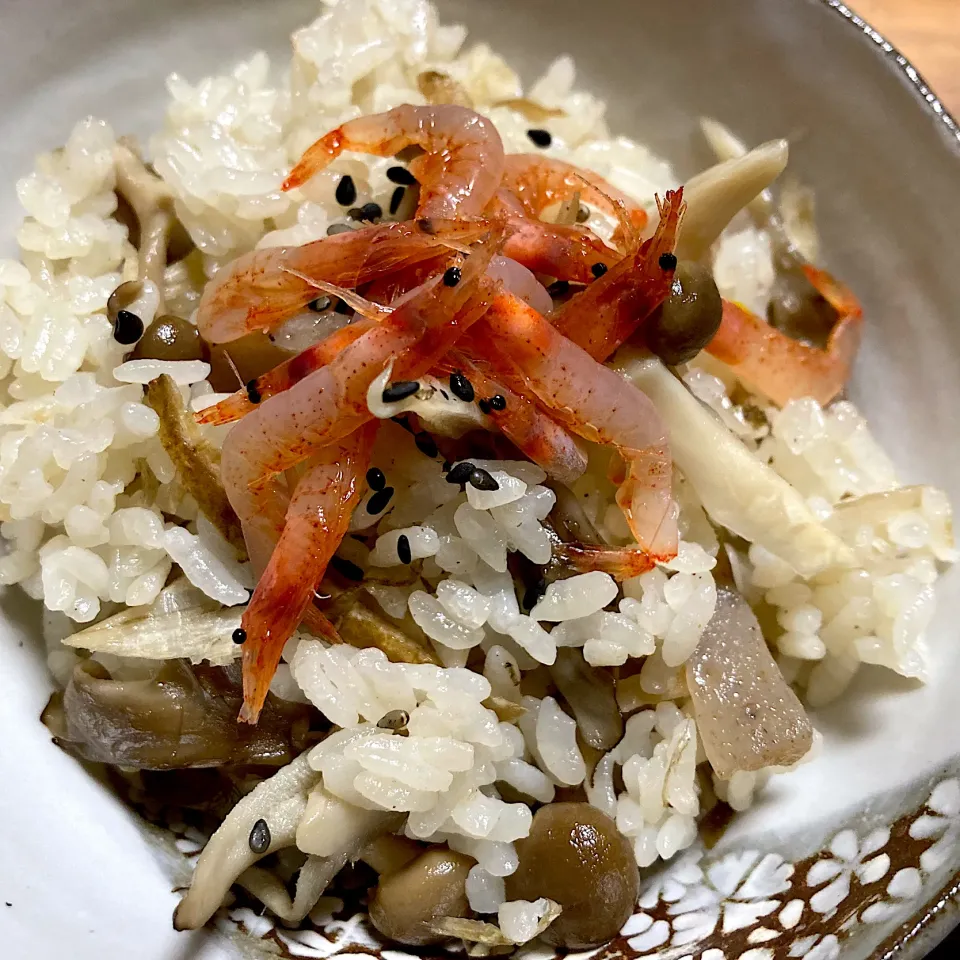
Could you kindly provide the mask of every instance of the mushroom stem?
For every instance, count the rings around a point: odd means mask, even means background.
[[[684,197],[687,206],[675,252],[679,259],[698,260],[707,255],[711,246],[739,212],[749,205],[776,180],[786,167],[789,153],[787,140],[775,140],[761,145],[743,156],[720,163],[704,171],[689,181],[684,188]]]
[[[153,281],[161,297],[157,313],[164,314],[164,278],[169,237],[175,221],[172,194],[164,181],[149,171],[129,140],[121,139],[114,149],[114,160],[118,192],[127,200],[134,212],[140,225],[140,241],[138,255],[138,279]]]
[[[302,755],[260,784],[237,804],[211,838],[199,859],[188,892],[174,912],[173,925],[176,930],[196,929],[203,926],[218,909],[230,887],[238,877],[265,855],[295,844],[298,825],[307,806],[308,793],[322,776],[310,766],[306,753]],[[252,851],[250,843],[251,830],[259,819],[265,819],[269,828],[269,843],[259,854]]]
[[[325,858],[309,855],[296,878],[295,896],[291,899],[286,887],[276,875],[267,870],[254,866],[249,868],[238,877],[236,882],[265,906],[275,915],[286,923],[297,924],[303,921],[335,877],[346,864],[349,858],[347,853],[343,852],[337,856]]]
[[[174,381],[165,373],[148,384],[144,400],[159,416],[159,436],[161,444],[171,459],[184,486],[197,502],[199,509],[237,551],[238,556],[246,558],[246,547],[238,519],[228,499],[220,477],[219,452],[202,437],[199,428],[188,410]]]

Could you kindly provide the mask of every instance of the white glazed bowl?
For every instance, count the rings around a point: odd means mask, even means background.
[[[907,480],[937,483],[960,504],[960,460],[951,420],[960,407],[960,259],[955,242],[960,216],[960,141],[955,127],[907,64],[835,1],[788,0],[521,0],[443,0],[440,10],[447,20],[462,20],[532,78],[559,50],[575,54],[584,85],[610,101],[610,126],[643,140],[690,173],[708,159],[696,146],[695,119],[704,113],[724,120],[749,141],[791,136],[791,164],[803,181],[816,186],[827,261],[862,297],[868,330],[851,391]],[[780,779],[702,861],[671,866],[674,884],[652,892],[617,948],[632,956],[742,960],[920,957],[954,922],[950,911],[928,909],[950,890],[960,862],[960,697],[956,696],[960,570],[941,582],[938,615],[930,636],[934,662],[932,683],[925,689],[886,673],[865,668],[844,700],[816,718],[828,744],[821,760]],[[0,955],[11,960],[115,960],[250,955],[250,949],[209,934],[174,934],[171,923],[179,865],[105,787],[52,745],[38,718],[50,690],[39,644],[38,612],[17,592],[2,598],[0,693],[0,821],[3,825]],[[0,225],[0,255],[8,254],[18,214],[13,186],[39,151],[61,143],[75,120],[90,113],[107,118],[115,129],[145,136],[161,117],[165,76],[174,69],[195,80],[258,47],[280,54],[293,27],[315,16],[316,7],[300,0],[172,0],[151,4],[134,0],[0,0]]]

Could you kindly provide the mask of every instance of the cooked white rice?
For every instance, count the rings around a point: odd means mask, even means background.
[[[518,944],[532,937],[550,910],[549,901],[505,903],[503,879],[518,866],[514,843],[530,830],[531,806],[501,799],[498,783],[535,802],[549,802],[557,788],[584,784],[591,802],[614,817],[643,867],[670,857],[696,840],[698,731],[676,677],[714,612],[717,539],[691,486],[678,474],[682,540],[677,560],[619,586],[605,573],[589,573],[552,583],[528,614],[506,563],[512,551],[544,564],[552,552],[543,522],[556,500],[539,468],[529,463],[475,461],[498,481],[498,491],[458,490],[398,425],[383,421],[374,458],[397,491],[384,515],[371,518],[361,503],[350,528],[378,533],[372,552],[354,558],[370,569],[397,570],[399,537],[406,537],[418,574],[366,586],[383,611],[429,640],[445,667],[390,663],[380,651],[331,646],[310,638],[292,641],[273,689],[292,698],[301,690],[340,730],[312,750],[308,759],[329,793],[359,807],[409,812],[407,835],[445,842],[477,859],[466,888],[475,911],[497,917],[502,934]],[[142,400],[141,384],[169,372],[195,410],[215,401],[203,362],[126,361],[104,312],[110,292],[136,274],[137,254],[117,220],[113,155],[117,136],[103,120],[79,122],[62,150],[43,155],[17,188],[26,217],[17,234],[22,262],[0,260],[0,518],[6,553],[0,560],[0,583],[18,585],[58,615],[48,622],[50,668],[63,684],[76,658],[60,641],[75,623],[89,623],[117,605],[146,606],[155,601],[175,566],[207,596],[229,608],[246,602],[252,577],[183,491],[157,437],[158,417]],[[548,122],[554,141],[545,153],[594,169],[643,203],[678,182],[667,164],[627,138],[610,136],[601,101],[576,89],[573,62],[563,56],[526,92],[514,71],[485,45],[464,48],[464,30],[440,25],[426,0],[355,0],[325,5],[320,18],[294,35],[292,61],[275,80],[265,54],[257,53],[226,74],[196,81],[170,76],[168,114],[149,147],[156,169],[169,185],[207,276],[253,246],[297,244],[320,238],[344,216],[333,195],[341,175],[351,173],[361,198],[389,206],[388,160],[356,155],[341,158],[297,192],[280,193],[280,181],[310,141],[347,118],[422,101],[416,74],[434,68],[454,76],[501,131],[508,153],[528,150],[527,119],[498,101],[523,95],[566,112]],[[745,597],[773,608],[776,625],[768,638],[786,675],[814,707],[842,694],[862,662],[880,664],[909,677],[926,675],[924,631],[932,616],[938,565],[955,561],[949,503],[939,490],[899,487],[893,467],[851,402],[793,401],[761,423],[733,401],[722,371],[707,360],[686,370],[686,384],[754,454],[793,486],[817,518],[855,551],[857,567],[825,569],[808,578],[756,543],[735,573]],[[617,694],[631,712],[622,742],[589,765],[578,744],[576,722],[556,699],[522,694],[520,675],[553,663],[563,647],[580,647],[588,664],[614,667],[645,657],[637,689]],[[725,234],[713,263],[722,294],[763,313],[774,280],[770,239],[752,226]],[[600,451],[573,491],[608,543],[625,543],[628,534]],[[189,317],[200,293],[180,263],[168,268],[168,307]],[[714,789],[736,809],[745,809],[770,773],[739,773]],[[410,405],[440,404],[435,413],[464,430],[484,422],[475,405],[443,406],[429,383]],[[525,708],[518,724],[501,722],[489,707],[491,695]],[[400,709],[408,715],[405,738],[376,727],[382,716]],[[286,327],[291,343],[318,336],[315,316]],[[158,304],[148,287],[136,311],[149,323]],[[463,668],[475,648],[486,658],[482,675]],[[611,226],[595,215],[589,225],[607,236]],[[208,427],[206,437],[219,445],[226,431]]]

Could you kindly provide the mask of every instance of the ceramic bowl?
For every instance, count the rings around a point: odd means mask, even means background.
[[[695,131],[699,114],[717,116],[750,142],[790,136],[792,169],[816,188],[827,263],[860,294],[869,320],[851,392],[907,480],[937,483],[960,504],[960,449],[954,442],[953,416],[960,407],[960,267],[955,244],[960,215],[960,141],[957,128],[915,71],[881,37],[833,0],[522,0],[444,0],[442,14],[465,23],[532,77],[560,50],[575,54],[584,86],[609,100],[610,127],[648,143],[688,173],[708,162]],[[959,663],[960,569],[941,581],[938,616],[929,634],[934,666],[927,688],[866,667],[844,700],[815,717],[827,745],[820,760],[773,782],[756,807],[738,819],[713,850],[690,850],[647,885],[637,912],[614,945],[595,954],[677,960],[814,960],[921,957],[954,923],[952,904],[960,858],[960,701],[955,686]],[[248,913],[245,933],[228,921],[222,934],[174,934],[170,918],[186,863],[169,845],[149,834],[104,786],[54,746],[37,718],[51,688],[38,647],[38,613],[16,592],[4,595],[0,681],[0,819],[3,841],[0,904],[0,955],[11,960],[95,960],[246,956],[283,949],[305,958],[371,951],[362,923],[352,919],[309,933],[280,932]],[[292,28],[316,14],[315,5],[294,0],[171,0],[150,4],[136,0],[4,0],[0,5],[0,235],[10,237],[17,218],[14,181],[28,170],[34,153],[62,142],[75,119],[91,113],[106,117],[118,130],[144,135],[161,119],[165,75],[174,69],[196,79],[257,47],[280,53]]]

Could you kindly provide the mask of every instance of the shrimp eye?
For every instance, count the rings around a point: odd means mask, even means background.
[[[446,270],[443,276],[443,281],[446,286],[451,287],[457,286],[461,280],[462,277],[461,268],[453,266]]]

